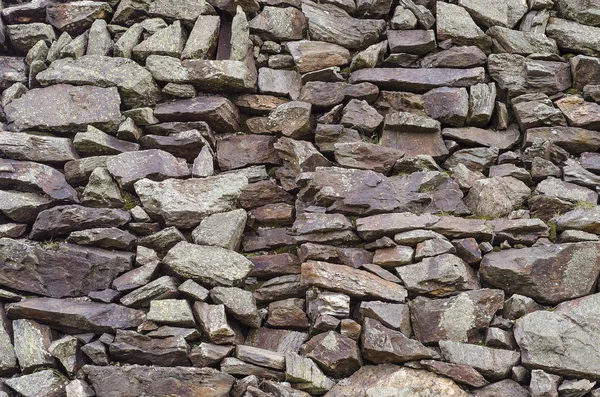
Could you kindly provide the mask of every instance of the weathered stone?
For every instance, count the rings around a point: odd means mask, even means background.
[[[511,148],[517,143],[520,136],[518,129],[511,129],[504,131],[499,131],[487,130],[474,127],[467,127],[463,128],[445,128],[441,131],[444,138],[451,139],[463,144],[477,146],[496,147],[501,150],[505,150]]]
[[[48,352],[58,359],[69,374],[74,374],[82,368],[83,364],[83,357],[79,348],[79,343],[78,339],[72,336],[67,336],[53,342],[48,348]],[[24,320],[16,320],[20,322]]]
[[[487,56],[476,46],[460,46],[458,47],[454,47],[434,53],[428,55],[421,59],[420,64],[421,68],[471,68],[486,65]]]
[[[567,244],[502,251],[485,255],[481,264],[480,274],[485,281],[492,285],[502,288],[508,293],[515,293],[531,297],[542,303],[555,304],[571,299],[586,295],[593,291],[595,284],[595,279],[600,271],[600,263],[596,258],[597,243],[589,243]]]
[[[433,30],[391,30],[387,32],[388,43],[391,53],[406,53],[418,55],[424,55],[430,52],[436,48],[435,34]]]
[[[340,378],[349,376],[361,367],[362,361],[359,348],[355,341],[349,338],[332,331],[317,335],[309,340],[303,349],[303,355],[314,360],[322,369],[326,374],[335,378]]]
[[[203,342],[192,348],[189,355],[191,361],[194,366],[201,367],[208,367],[217,365],[227,356],[234,350],[234,346],[210,344],[210,343]]]
[[[220,17],[213,15],[199,15],[189,36],[181,56],[182,59],[212,59],[215,52],[219,34],[220,22]]]
[[[435,296],[443,296],[454,292],[478,289],[480,288],[479,282],[473,270],[460,258],[452,254],[444,254],[439,256],[431,258],[425,258],[421,262],[411,265],[397,267],[396,271],[409,291],[423,294],[427,294]]]
[[[201,223],[192,233],[193,242],[199,245],[207,245],[216,246],[236,251],[239,249],[244,228],[246,224],[247,215],[243,209],[239,209],[233,211],[222,213],[214,214],[204,219]]]
[[[168,179],[162,182],[154,182],[147,179],[142,179],[134,184],[135,191],[139,196],[144,208],[150,215],[162,218],[168,226],[187,228],[196,226],[204,217],[220,212],[231,210],[234,203],[240,195],[243,189],[247,184],[247,178],[240,175],[231,174],[200,179],[192,179],[184,180]]]
[[[376,215],[370,217],[360,218],[356,221],[357,232],[361,238],[368,240],[373,240],[386,235],[390,235],[406,231],[426,228],[435,224],[440,218],[434,215],[428,214],[418,215],[405,212],[403,213],[396,213]]]
[[[0,131],[0,153],[5,158],[15,160],[62,164],[68,161],[77,160],[79,156],[68,138],[61,138],[49,136],[43,136],[25,133],[9,132]]]
[[[195,323],[192,311],[190,305],[186,300],[170,299],[164,299],[162,300],[155,300],[150,302],[150,310],[147,316],[147,320],[157,322],[155,323],[184,327],[195,327]]]
[[[598,325],[594,315],[597,311],[600,294],[594,294],[585,297],[562,303],[552,311],[536,311],[526,315],[516,321],[515,330],[515,338],[522,352],[522,363],[530,368],[539,369],[567,377],[582,377],[596,379],[600,376],[600,353],[593,341]],[[583,353],[580,346],[585,346]]]
[[[48,326],[42,325],[30,320],[19,319],[12,322],[14,337],[14,350],[20,366],[23,373],[28,373],[35,372],[36,369],[48,366],[54,366],[55,362],[54,358],[48,350],[52,342],[52,331]]]
[[[477,388],[486,386],[488,383],[482,375],[470,366],[441,362],[443,361],[425,360],[421,360],[420,364],[430,371],[434,373],[448,377],[458,383],[462,383]]]
[[[274,369],[281,370],[285,368],[285,357],[283,354],[264,349],[243,345],[238,345],[236,348],[235,357],[241,360],[252,364]]]
[[[278,165],[281,161],[277,153],[273,147],[273,143],[277,140],[275,137],[256,135],[234,135],[218,141],[217,146],[217,156],[220,168],[224,171],[256,164],[265,164]]]
[[[79,1],[65,4],[52,4],[47,7],[46,12],[48,22],[56,28],[69,33],[73,35],[77,35],[82,33],[91,26],[94,20],[107,18],[112,13],[112,9],[108,3],[96,1]]]
[[[485,33],[491,37],[495,52],[502,53],[508,53],[526,55],[534,53],[558,53],[558,49],[555,41],[537,33],[514,30],[505,27],[497,26],[493,26]]]
[[[7,314],[10,318],[17,319],[22,318],[34,320],[67,331],[92,332],[96,333],[113,332],[117,329],[122,329],[136,327],[143,322],[144,313],[140,311],[113,304],[109,304],[47,298],[34,298],[11,304],[7,308]]]
[[[133,48],[132,52],[134,59],[144,61],[151,55],[159,55],[170,56],[178,58],[181,56],[185,43],[185,36],[180,21],[176,21],[171,25],[158,30],[152,35]]]
[[[242,283],[252,269],[253,265],[250,261],[238,253],[218,247],[204,246],[181,242],[171,249],[164,259],[164,263],[173,271],[182,277],[194,279],[202,284],[213,286],[236,286]]]
[[[58,84],[49,87],[30,90],[19,98],[14,100],[4,109],[8,120],[16,130],[37,130],[52,131],[63,134],[67,134],[81,131],[89,125],[108,131],[115,131],[121,119],[119,107],[121,101],[116,87],[104,88],[90,86],[78,87],[65,84]]]
[[[442,355],[447,361],[458,364],[471,366],[480,372],[487,378],[491,380],[498,380],[507,376],[513,367],[519,362],[520,356],[518,352],[500,349],[495,349],[484,346],[474,345],[444,340],[439,342]]]
[[[500,395],[508,395],[516,397],[526,397],[530,396],[529,391],[518,383],[511,379],[504,379],[504,380],[491,384],[475,391],[474,390],[473,397],[492,397]]]
[[[284,376],[283,372],[278,371],[246,362],[233,357],[226,357],[221,361],[220,366],[221,371],[232,375],[243,376],[243,377],[252,376],[262,379],[279,380],[283,380]]]
[[[293,57],[295,63],[301,73],[309,72],[327,68],[333,66],[337,66],[344,65],[350,62],[350,52],[345,48],[339,45],[327,42],[302,40],[288,43],[288,48]]]
[[[569,95],[556,101],[556,105],[565,116],[570,126],[585,128],[596,130],[600,128],[600,105],[593,102],[588,102],[579,96]]]
[[[403,150],[407,156],[412,157],[420,155],[427,155],[437,158],[447,155],[448,151],[442,140],[440,128],[440,123],[434,119],[405,112],[395,112],[386,114],[381,141],[381,145]]]
[[[224,305],[211,305],[201,301],[195,302],[193,307],[195,316],[201,329],[209,340],[216,344],[234,344],[240,340],[239,330],[230,323],[227,318]]]
[[[559,48],[565,52],[570,51],[591,56],[596,56],[600,55],[598,48],[598,32],[600,32],[600,28],[585,25],[565,19],[553,18],[549,22],[546,29],[546,34],[557,42]]]
[[[467,124],[476,126],[483,127],[489,122],[494,111],[496,96],[496,85],[491,83],[489,84],[477,84],[470,87],[469,106],[469,111],[467,120]]]
[[[28,52],[35,44],[42,40],[48,45],[56,38],[55,33],[51,25],[37,22],[30,23],[9,25],[5,27],[5,32],[11,43],[16,49],[24,53]]]
[[[460,127],[464,125],[469,109],[469,95],[465,88],[457,88],[441,87],[429,91],[423,95],[423,99],[425,107],[429,116],[444,124]]]
[[[370,273],[341,265],[336,265],[323,262],[307,262],[302,265],[301,279],[303,283],[345,293],[352,297],[370,297],[387,301],[398,302],[403,302],[406,297],[406,291],[401,285],[386,281]]]
[[[86,382],[82,380],[77,379],[70,382],[66,387],[67,397],[94,397],[95,393]]]
[[[475,215],[496,218],[508,215],[512,211],[521,206],[531,194],[530,188],[521,181],[513,177],[495,177],[476,181],[473,185],[465,199],[465,203]]]
[[[334,106],[350,100],[364,100],[371,104],[375,99],[379,92],[378,88],[374,85],[370,83],[364,83],[351,85],[343,82],[334,82],[308,81],[302,88],[300,100],[311,103],[316,110],[327,110],[333,107],[332,112],[338,108]],[[319,121],[321,126],[321,119]]]
[[[262,318],[259,314],[254,298],[251,292],[243,290],[239,288],[231,287],[216,287],[211,290],[211,298],[215,303],[224,305],[226,310],[230,313],[243,324],[252,328],[259,328],[262,322]]]
[[[308,103],[296,101],[291,101],[279,106],[269,114],[268,118],[265,125],[266,130],[270,132],[280,133],[287,137],[295,139],[301,139],[311,135],[315,127],[315,120],[311,113],[312,106]]]
[[[292,352],[285,353],[286,365],[286,381],[294,384],[296,388],[314,394],[321,395],[327,392],[334,384],[333,380],[325,376],[316,364],[312,360],[300,356]]]
[[[403,157],[404,153],[400,150],[381,146],[374,144],[362,142],[350,142],[348,143],[338,143],[334,144],[334,153],[336,161],[342,166],[352,168],[371,170],[376,172],[380,172],[384,174],[389,174],[396,161]]]
[[[209,96],[203,96],[190,99],[162,103],[157,105],[154,111],[154,115],[162,122],[169,121],[181,122],[198,121],[205,121],[218,133],[228,133],[238,131],[240,122],[238,110],[232,102],[225,98]]]
[[[24,57],[18,57],[0,56],[0,88],[5,90],[15,83],[27,83],[27,66]],[[3,103],[4,107],[7,103]]]
[[[461,45],[474,45],[484,51],[489,53],[492,41],[490,37],[485,34],[475,23],[467,11],[462,7],[447,3],[438,3],[436,9],[436,32],[439,40],[446,40],[450,39],[454,44]]]
[[[328,42],[340,45],[348,49],[357,50],[363,49],[377,42],[385,29],[385,21],[381,20],[357,19],[351,17],[343,10],[331,4],[319,4],[310,1],[302,3],[302,11],[308,20],[309,29],[309,33],[312,39]],[[344,32],[343,36],[335,32]]]
[[[278,328],[283,328],[301,330],[305,330],[309,328],[309,324],[308,319],[304,311],[305,301],[296,297],[283,300],[270,303],[268,309],[268,318],[266,324],[271,327]]]
[[[173,382],[177,382],[178,392],[182,397],[191,397],[199,395],[210,397],[218,397],[229,394],[235,380],[232,376],[210,368],[190,368],[178,367],[174,368],[141,366],[137,365],[115,366],[97,366],[87,365],[83,369],[95,391],[98,397],[109,397],[114,394],[114,386],[119,384],[119,392],[122,397],[135,397],[147,394],[166,395],[173,392]]]
[[[324,396],[329,397],[345,397],[355,394],[369,397],[407,394],[416,396],[429,394],[462,397],[467,397],[468,393],[463,390],[450,379],[427,371],[413,369],[390,364],[364,366],[345,381],[337,384]]]
[[[304,14],[297,9],[292,7],[287,8],[266,6],[258,15],[249,22],[250,31],[265,40],[282,41],[287,41],[298,40],[304,38],[307,27],[307,22]]]
[[[571,210],[562,215],[557,216],[555,219],[558,231],[570,229],[578,230],[591,233],[600,234],[600,207],[596,206],[589,209],[582,208]]]
[[[452,87],[464,87],[484,82],[484,68],[477,67],[469,69],[437,68],[424,68],[420,69],[404,68],[384,68],[362,69],[352,73],[348,82],[355,83],[369,82],[375,84],[381,89],[424,93],[431,89],[445,86]]]
[[[302,332],[280,329],[261,327],[262,328],[250,330],[246,339],[245,344],[282,353],[291,352],[298,352],[301,346],[308,338],[308,334]]]
[[[107,56],[112,53],[113,43],[108,27],[107,22],[103,19],[96,19],[92,24],[89,31],[88,46],[87,45],[86,55],[92,55]]]
[[[124,141],[107,134],[100,130],[92,126],[88,126],[87,131],[78,133],[73,137],[73,145],[81,155],[114,155],[130,151],[135,151],[139,149],[139,144]]]
[[[481,147],[469,149],[461,149],[455,152],[443,163],[443,168],[451,170],[459,164],[464,164],[469,169],[473,171],[485,172],[491,166],[496,163],[499,152],[497,147],[493,146],[489,148]]]
[[[149,72],[131,60],[123,58],[114,58],[98,55],[87,55],[77,59],[61,59],[52,63],[49,68],[37,75],[36,79],[44,86],[59,84],[88,85],[103,87],[117,87],[124,105],[130,107],[153,106],[160,97],[160,91]]]
[[[573,154],[577,154],[588,151],[596,151],[600,146],[600,139],[595,131],[587,130],[582,128],[554,126],[552,127],[546,127],[534,128],[527,130],[525,138],[525,145],[530,146],[537,139],[541,139],[545,141],[549,141]]]
[[[25,375],[8,379],[4,382],[9,388],[25,397],[39,397],[43,396],[48,397],[60,397],[65,396],[65,388],[69,380],[63,376],[61,376],[53,370],[47,369]]]
[[[496,312],[501,309],[503,304],[504,294],[501,290],[482,289],[480,290],[464,292],[446,299],[431,299],[419,297],[410,302],[412,324],[415,336],[420,342],[427,344],[437,342],[441,340],[452,340],[457,342],[476,343],[480,340],[480,333],[487,328]]]
[[[188,350],[188,346],[183,337],[180,336],[161,339],[151,338],[147,336],[139,334],[133,331],[117,330],[115,339],[109,346],[111,357],[122,362],[135,364],[172,366],[187,365],[189,361],[187,357]]]
[[[524,94],[513,99],[513,107],[517,121],[521,130],[524,131],[531,128],[549,126],[566,126],[567,124],[564,115],[559,109],[555,108],[549,98],[544,94]],[[525,100],[528,96],[532,99],[532,95],[536,97],[536,100]]]
[[[172,277],[167,276],[163,276],[152,281],[139,288],[136,289],[124,296],[119,300],[122,305],[139,308],[140,307],[148,307],[152,300],[175,298],[178,294],[178,280]]]
[[[137,240],[135,236],[128,232],[114,227],[109,228],[99,228],[89,229],[82,231],[77,231],[70,233],[66,241],[73,244],[95,246],[108,249],[120,249],[125,250],[130,249]]]
[[[364,50],[357,53],[353,58],[350,66],[350,70],[352,71],[364,68],[372,68],[378,66],[382,61],[384,57],[385,53],[387,49],[387,42],[384,41],[379,43],[371,45]]]

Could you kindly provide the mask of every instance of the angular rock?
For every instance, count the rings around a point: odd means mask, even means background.
[[[24,57],[0,56],[0,88],[4,90],[16,83],[27,83],[27,66]],[[348,52],[348,58],[350,56]]]
[[[17,131],[30,130],[38,130],[51,131],[63,134],[74,133],[82,130],[89,125],[108,131],[115,131],[121,119],[119,107],[121,101],[116,87],[104,88],[88,86],[78,87],[65,84],[58,84],[50,87],[35,89],[29,91],[19,98],[12,101],[5,109],[7,119]],[[61,109],[57,113],[56,109]]]
[[[173,392],[173,382],[177,382],[180,397],[191,397],[200,395],[208,397],[220,397],[228,394],[236,380],[232,376],[210,368],[192,368],[178,367],[174,368],[162,367],[152,367],[136,365],[114,366],[98,366],[86,365],[83,369],[95,391],[98,397],[109,397],[114,394],[114,385],[119,385],[121,397],[135,397],[148,394],[166,395]]]
[[[585,55],[594,56],[600,55],[598,48],[598,35],[600,28],[581,24],[565,19],[553,18],[549,22],[546,29],[546,34],[557,42],[559,48],[563,51],[581,53]]]
[[[328,391],[334,384],[333,380],[325,376],[323,373],[312,360],[300,356],[292,352],[285,353],[286,365],[286,381],[287,381],[293,384],[299,389],[311,393],[321,395]]]
[[[220,18],[215,15],[199,15],[189,36],[181,55],[181,59],[211,59],[215,52],[219,34],[220,22]]]
[[[426,360],[421,360],[420,364],[430,371],[434,373],[448,377],[458,383],[460,383],[477,388],[485,386],[489,383],[485,379],[482,375],[470,366],[441,362],[442,361]]]
[[[480,288],[479,282],[473,270],[460,258],[452,254],[444,254],[439,256],[431,258],[425,258],[421,262],[411,265],[397,267],[396,271],[409,291],[422,294],[427,294],[435,296],[443,296],[454,292],[478,289]]]
[[[102,248],[127,250],[131,248],[136,241],[136,237],[130,233],[117,228],[112,227],[110,228],[98,228],[72,232],[66,241],[73,244],[94,246]]]
[[[97,333],[114,332],[118,329],[123,329],[136,327],[142,323],[144,316],[143,312],[114,304],[109,304],[47,298],[34,298],[11,304],[7,308],[7,315],[13,319],[25,318],[43,323],[68,332],[92,332]]]
[[[558,53],[558,49],[555,41],[537,33],[519,31],[499,26],[494,26],[487,30],[486,34],[492,38],[493,45],[495,52],[502,53],[508,53],[524,55],[529,55],[533,53]]]
[[[285,8],[266,6],[258,15],[249,22],[250,31],[265,40],[282,41],[289,41],[298,40],[304,38],[307,27],[307,22],[304,14],[297,9],[292,7]]]
[[[293,58],[296,65],[301,73],[309,72],[327,68],[333,66],[337,66],[344,65],[350,62],[351,57],[349,51],[345,48],[339,45],[327,42],[302,40],[288,43],[288,48]]]
[[[571,153],[576,154],[588,151],[596,151],[600,146],[600,139],[595,131],[587,130],[582,128],[554,126],[552,127],[546,127],[534,128],[527,130],[525,138],[525,145],[530,146],[537,139],[547,140]]]
[[[447,155],[448,151],[442,140],[440,128],[440,123],[434,119],[405,112],[396,112],[386,114],[381,141],[382,145],[405,151],[406,156],[412,157],[420,155],[429,155],[435,158]]]
[[[180,21],[176,21],[171,25],[158,30],[152,35],[133,48],[132,52],[134,59],[144,61],[151,55],[159,55],[170,56],[178,58],[181,56],[185,43],[185,34],[182,29]]]
[[[355,341],[349,338],[332,331],[319,334],[308,341],[303,349],[303,355],[314,360],[319,365],[326,375],[336,378],[344,378],[349,376],[361,367],[362,361],[359,348]]]
[[[135,151],[139,149],[139,145],[135,143],[120,140],[97,129],[90,126],[85,133],[81,132],[76,134],[73,140],[73,143],[78,152],[83,155],[114,155],[129,151]]]
[[[59,84],[90,85],[101,87],[117,87],[124,105],[128,107],[153,106],[160,99],[160,92],[150,73],[133,61],[125,58],[114,58],[98,55],[87,55],[77,59],[66,58],[52,62],[49,68],[37,75],[36,79],[44,86]]]
[[[333,5],[327,4],[318,4],[311,1],[305,1],[302,5],[302,11],[309,21],[309,32],[311,39],[324,41],[336,44],[352,50],[361,50],[377,42],[385,29],[385,21],[381,20],[357,19],[351,17],[343,10]],[[339,34],[336,32],[344,32],[344,34]]]
[[[0,283],[21,290],[58,298],[62,297],[85,295],[92,291],[108,288],[113,278],[119,274],[131,268],[133,255],[129,253],[113,252],[101,249],[82,247],[75,245],[59,243],[56,249],[43,248],[41,244],[6,238],[1,238],[0,243],[1,250],[0,261]],[[57,278],[57,274],[63,275]]]
[[[109,4],[97,1],[79,1],[65,4],[52,4],[46,8],[46,17],[49,23],[59,30],[67,32],[73,35],[78,35],[82,33],[91,26],[94,20],[107,18],[112,13],[112,9]]]
[[[477,67],[468,69],[438,68],[424,68],[420,69],[402,68],[384,68],[362,69],[352,73],[348,82],[355,83],[370,82],[382,89],[413,92],[418,93],[424,93],[431,89],[445,86],[452,87],[465,87],[484,82],[484,68]]]
[[[278,165],[281,161],[272,144],[278,140],[274,137],[258,135],[234,135],[217,141],[217,156],[220,168],[224,171],[244,167],[255,164],[265,164]]]
[[[28,320],[21,319],[13,321],[14,344],[15,346],[14,350],[20,366],[23,373],[34,373],[36,369],[48,366],[54,366],[55,362],[54,358],[48,350],[52,342],[52,330],[47,326]]]
[[[403,302],[406,297],[406,291],[402,286],[382,279],[370,273],[341,265],[336,265],[323,262],[307,262],[302,265],[301,279],[303,283],[329,289],[329,290],[342,292],[352,297],[362,298],[363,297],[370,297],[387,301],[398,302]]]
[[[186,300],[170,299],[164,299],[162,300],[155,300],[150,302],[150,310],[147,316],[147,320],[156,322],[156,323],[182,327],[195,327],[195,323],[192,311],[190,305]]]
[[[122,362],[147,365],[158,365],[171,366],[188,365],[188,360],[187,355],[189,347],[182,336],[159,339],[154,339],[144,335],[139,334],[133,331],[117,330],[115,339],[110,345],[110,351],[111,357]]]
[[[69,139],[49,136],[41,136],[27,133],[7,132],[0,132],[0,154],[5,158],[15,160],[49,163],[56,163],[61,164],[70,161],[78,159],[78,155]]]
[[[166,299],[175,298],[178,294],[178,280],[172,277],[164,276],[156,279],[135,290],[124,296],[119,300],[122,305],[139,308],[149,306],[152,300]]]
[[[522,352],[522,363],[530,368],[539,369],[570,378],[582,377],[596,379],[600,376],[600,352],[593,341],[598,328],[595,314],[598,310],[598,302],[600,298],[600,294],[594,294],[585,297],[562,303],[552,311],[536,311],[526,315],[516,321],[515,330],[515,338]],[[584,345],[585,353],[581,350]]]
[[[241,175],[231,174],[199,179],[178,180],[174,179],[168,179],[162,182],[154,182],[147,179],[143,179],[135,183],[134,187],[145,209],[150,215],[163,218],[167,226],[173,226],[185,228],[190,228],[195,226],[204,218],[215,213],[231,210],[247,183],[247,178]]]
[[[56,373],[54,370],[46,369],[27,375],[7,379],[5,383],[8,387],[19,394],[24,397],[39,397],[43,396],[48,397],[60,397],[65,396],[65,388],[68,382],[68,379]]]
[[[521,181],[513,177],[495,177],[476,181],[473,185],[465,199],[465,203],[475,215],[497,218],[508,215],[512,211],[521,206],[531,194],[530,188]]]
[[[455,88],[443,87],[431,90],[423,95],[424,104],[428,114],[431,118],[435,119],[444,124],[460,127],[464,125],[469,109],[469,95],[465,88]]]
[[[59,360],[60,362],[69,374],[75,374],[83,365],[83,357],[79,348],[79,343],[78,339],[72,336],[67,336],[53,342],[48,348],[49,353]]]
[[[491,380],[498,380],[507,376],[513,367],[519,362],[520,356],[518,352],[500,349],[495,349],[484,346],[474,345],[445,340],[438,342],[443,356],[446,360],[452,363],[471,366],[487,378]]]
[[[199,245],[208,245],[222,247],[230,250],[237,251],[240,245],[243,231],[246,224],[247,215],[243,209],[239,209],[233,211],[222,213],[214,214],[204,219],[201,223],[192,233],[193,242]]]
[[[169,121],[205,121],[218,133],[229,133],[238,131],[240,122],[238,109],[232,102],[225,98],[209,96],[203,96],[190,99],[161,103],[157,105],[154,111],[154,115],[162,122]]]
[[[600,128],[600,105],[593,102],[584,101],[580,96],[569,95],[556,101],[556,105],[565,116],[570,126],[585,128],[596,130]]]
[[[241,323],[252,328],[260,328],[262,321],[262,319],[256,306],[256,302],[250,291],[246,291],[239,288],[231,287],[216,287],[211,290],[211,298],[215,303],[224,305],[227,311]]]
[[[439,40],[446,40],[450,39],[455,45],[472,45],[476,46],[485,52],[489,53],[492,41],[490,37],[485,34],[475,23],[469,14],[464,8],[457,5],[440,2],[436,8],[436,32]]]
[[[371,365],[365,366],[355,373],[347,380],[336,385],[324,396],[329,397],[346,397],[354,394],[368,396],[384,395],[385,392],[399,395],[405,394],[412,395],[428,395],[426,394],[445,396],[467,397],[468,393],[463,390],[451,380],[428,371],[418,370],[391,364],[383,364],[375,366]]]
[[[194,305],[194,310],[195,316],[199,324],[200,328],[208,339],[215,344],[235,344],[239,339],[239,330],[233,328],[229,322],[225,313],[224,305],[210,305],[201,301],[197,301]]]
[[[42,40],[49,46],[56,37],[55,33],[51,25],[38,22],[31,23],[8,25],[5,28],[5,33],[13,47],[24,53],[28,52],[35,44]]]
[[[381,124],[383,121],[383,117],[372,107],[365,101],[360,101],[356,99],[352,99],[344,108],[342,111],[342,116],[340,122],[343,126],[355,129],[364,134],[373,134]]]
[[[424,55],[430,52],[436,48],[435,34],[433,30],[389,30],[387,33],[389,49],[391,53],[406,53],[418,55]]]
[[[164,263],[173,271],[179,275],[186,278],[190,278],[203,284],[211,286],[236,286],[242,283],[248,275],[252,269],[253,265],[250,261],[238,253],[218,247],[204,246],[181,242],[171,249],[164,259]]]
[[[495,313],[501,309],[503,304],[504,294],[501,290],[482,289],[480,290],[464,292],[452,297],[444,299],[430,299],[422,297],[417,297],[410,303],[412,324],[416,339],[423,343],[428,344],[438,342],[442,340],[450,340],[467,343],[476,343],[480,340],[481,332],[488,328]]]
[[[590,242],[589,243],[563,244],[502,251],[497,253],[490,253],[485,255],[481,264],[480,274],[483,280],[490,284],[503,289],[508,293],[515,293],[533,298],[540,303],[555,304],[591,293],[595,286],[596,277],[600,272],[600,262],[597,258],[596,252],[599,248],[598,243]]]
[[[386,147],[364,142],[350,142],[348,143],[338,143],[334,144],[334,156],[338,164],[344,167],[370,170],[388,175],[396,161],[403,157],[404,153],[400,150]]]

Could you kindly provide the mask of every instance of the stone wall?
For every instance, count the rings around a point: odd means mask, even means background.
[[[600,396],[600,296],[596,287],[600,271],[600,2],[596,0],[238,0],[110,0],[106,1],[0,0],[0,396],[35,397],[256,397],[559,396]]]

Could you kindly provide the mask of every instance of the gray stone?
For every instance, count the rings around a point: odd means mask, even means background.
[[[56,38],[55,33],[51,25],[37,22],[33,23],[7,25],[5,29],[6,36],[9,38],[11,44],[17,49],[22,52],[27,52],[38,42],[42,40],[49,46]]]
[[[201,329],[209,340],[214,343],[219,345],[226,344],[234,344],[240,340],[240,333],[238,328],[234,328],[233,324],[228,321],[225,311],[224,305],[211,305],[201,301],[194,302],[194,313]]]
[[[250,31],[265,40],[282,41],[287,41],[298,40],[304,38],[307,27],[307,22],[304,14],[297,9],[292,7],[287,8],[266,6],[258,15],[249,22]],[[315,36],[314,39],[321,40]],[[308,12],[303,10],[306,14]]]
[[[199,15],[189,36],[181,55],[181,59],[212,59],[215,52],[219,34],[220,23],[220,19],[218,16],[210,15]]]
[[[333,66],[337,66],[344,65],[350,62],[351,57],[348,49],[336,44],[320,41],[315,41],[301,40],[288,43],[288,48],[300,73],[305,73],[327,68]]]
[[[512,177],[493,177],[491,178],[478,180],[473,185],[465,199],[465,203],[474,214],[481,216],[497,218],[505,216],[522,205],[531,194],[530,188],[521,181]]]
[[[109,228],[99,228],[89,229],[82,231],[77,231],[70,233],[67,242],[80,245],[96,246],[101,248],[126,250],[131,248],[136,241],[136,237],[130,233],[114,227]]]
[[[132,51],[134,59],[144,61],[151,55],[161,55],[179,58],[183,51],[185,43],[185,36],[180,21],[176,21],[171,25],[159,30],[151,36],[134,47]]]
[[[45,136],[26,133],[8,132],[1,131],[0,134],[0,153],[3,157],[9,159],[47,163],[55,163],[59,164],[78,159],[78,155],[69,139],[50,136]]]
[[[14,100],[4,109],[8,120],[16,130],[36,130],[53,131],[61,133],[72,133],[81,131],[89,125],[108,131],[115,131],[121,119],[119,107],[121,101],[116,87],[106,88],[88,86],[80,87],[63,84],[58,84],[49,87],[30,90],[19,98]]]
[[[565,19],[553,18],[549,22],[546,29],[546,34],[557,42],[558,46],[562,51],[566,52],[570,51],[591,56],[596,56],[600,55],[598,48],[598,36],[600,28],[581,24]]]
[[[450,39],[454,43],[458,45],[475,45],[486,53],[490,52],[492,40],[478,27],[469,14],[464,8],[457,5],[440,2],[436,8],[436,29],[438,40],[446,40]]]
[[[217,247],[196,245],[185,242],[181,242],[171,249],[164,259],[164,263],[173,271],[182,277],[189,278],[209,286],[236,286],[241,284],[249,274],[253,267],[252,262],[236,252]]]
[[[106,56],[111,55],[112,52],[113,42],[105,20],[101,19],[96,19],[92,24],[89,33],[88,44],[86,52],[86,55],[93,55]]]
[[[260,68],[258,76],[258,86],[260,93],[278,96],[286,96],[294,100],[298,99],[302,85],[301,77],[296,71],[290,70],[278,70],[266,68]]]
[[[150,309],[147,315],[147,320],[156,322],[156,323],[182,327],[195,327],[195,323],[194,318],[190,304],[186,300],[174,299],[164,299],[162,300],[154,300],[150,302]]]
[[[311,359],[305,358],[293,352],[289,352],[285,354],[286,366],[286,380],[295,385],[296,388],[311,393],[320,395],[325,393],[334,386],[333,380],[325,376],[319,368]]]
[[[242,236],[246,223],[247,215],[243,209],[239,209],[230,212],[214,214],[204,219],[201,223],[192,233],[193,242],[199,245],[208,245],[220,247],[235,251],[239,250]]]
[[[69,380],[65,377],[60,375],[55,371],[50,369],[46,369],[27,375],[12,378],[5,381],[5,384],[11,389],[24,397],[36,397],[40,396],[51,397],[61,397],[65,395],[65,388]]]
[[[441,123],[453,126],[460,127],[464,125],[469,109],[469,94],[465,88],[459,88],[441,87],[429,91],[423,95],[423,99],[425,107],[429,116],[437,120]]]
[[[47,366],[51,367],[55,365],[55,360],[48,350],[52,342],[52,330],[47,326],[29,320],[19,319],[12,322],[14,337],[14,350],[20,366],[23,373],[32,373],[37,369]]]
[[[250,291],[246,291],[242,289],[233,287],[216,287],[211,290],[210,296],[213,302],[224,305],[226,310],[243,324],[252,328],[258,328],[261,326],[262,320],[257,308],[255,299]]]
[[[485,33],[491,37],[495,52],[500,53],[506,53],[526,55],[534,53],[558,53],[558,49],[555,41],[543,35],[535,33],[512,30],[508,28],[499,26],[493,26]]]
[[[112,178],[106,168],[99,167],[94,169],[89,177],[89,180],[82,194],[81,203],[84,205],[92,207],[103,207],[120,208],[126,203],[117,184]]]
[[[66,336],[53,342],[48,348],[48,352],[53,356],[60,361],[60,362],[70,375],[77,373],[83,365],[83,357],[79,348],[79,343],[78,339],[72,336]]]
[[[424,55],[430,52],[436,48],[435,34],[433,30],[389,30],[387,33],[389,49],[391,53],[405,53],[419,55]]]

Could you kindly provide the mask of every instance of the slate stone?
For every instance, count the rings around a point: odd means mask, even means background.
[[[168,299],[175,298],[178,294],[178,287],[179,283],[176,278],[167,276],[162,276],[130,292],[119,300],[120,303],[126,306],[138,308],[149,307],[151,300]]]
[[[502,288],[508,293],[515,293],[533,298],[541,303],[555,304],[589,294],[593,291],[597,275],[600,271],[600,264],[596,257],[597,243],[590,243],[566,244],[510,250],[486,254],[482,260],[480,274],[483,280],[492,285]]]
[[[600,28],[581,24],[567,19],[553,18],[549,22],[546,29],[546,34],[557,42],[558,47],[563,51],[571,51],[590,56],[598,56],[597,43],[598,32]]]
[[[41,130],[66,134],[70,134],[81,131],[90,125],[106,131],[115,131],[119,125],[121,117],[119,108],[121,101],[116,87],[105,88],[89,86],[78,87],[65,84],[59,84],[44,88],[37,88],[29,91],[19,98],[14,100],[4,109],[8,120],[17,131],[34,130]],[[61,109],[57,113],[56,109]]]
[[[135,328],[143,322],[144,312],[114,304],[110,304],[48,298],[34,298],[11,304],[7,307],[7,314],[9,318],[14,319],[26,318],[69,332],[92,332],[97,333],[114,332],[118,329]]]
[[[256,17],[249,21],[249,25],[251,33],[256,34],[264,40],[283,41],[289,41],[298,40],[304,38],[307,27],[307,22],[304,14],[297,9],[292,7],[287,8],[266,6]]]
[[[154,339],[147,336],[139,334],[133,331],[117,330],[114,341],[110,345],[109,350],[112,358],[122,362],[135,364],[173,366],[188,365],[188,360],[187,355],[189,347],[182,336],[159,339]]]
[[[66,162],[78,159],[80,157],[75,150],[72,143],[68,138],[64,138],[49,136],[41,136],[27,133],[7,132],[0,132],[0,153],[5,158],[15,160],[57,164],[63,164]]]
[[[351,58],[349,50],[340,45],[324,41],[312,40],[301,40],[288,43],[288,48],[300,73],[305,73],[327,68],[333,66],[339,66],[349,63]]]
[[[204,96],[190,99],[161,103],[157,105],[154,111],[154,115],[162,122],[174,122],[205,121],[218,133],[236,132],[239,128],[239,113],[237,108],[230,100],[220,97]]]
[[[9,388],[23,396],[28,397],[46,396],[49,397],[60,397],[65,395],[65,388],[68,382],[68,379],[57,374],[54,370],[46,369],[27,375],[7,379],[5,383]]]

